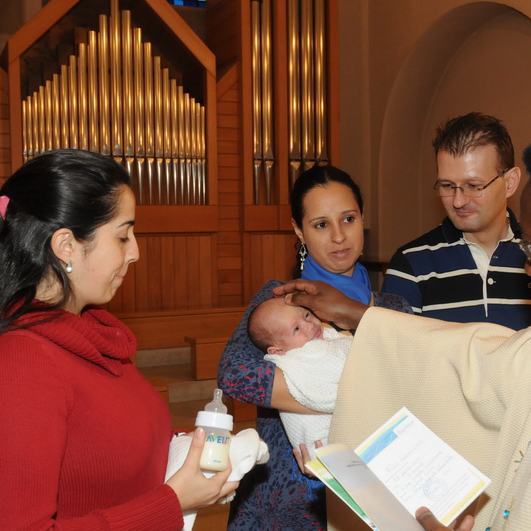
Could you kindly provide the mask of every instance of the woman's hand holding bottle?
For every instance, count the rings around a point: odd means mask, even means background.
[[[226,482],[232,470],[230,464],[226,470],[216,473],[210,478],[206,478],[200,468],[200,461],[205,442],[205,432],[200,428],[195,431],[188,455],[182,466],[166,483],[176,492],[179,499],[182,511],[196,510],[210,505],[232,493],[238,486],[240,482]]]

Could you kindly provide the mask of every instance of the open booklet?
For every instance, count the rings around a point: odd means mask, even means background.
[[[346,503],[372,529],[400,531],[419,530],[423,529],[414,518],[415,511],[422,506],[427,506],[443,524],[448,525],[473,501],[481,494],[490,483],[489,479],[450,447],[405,408],[404,407],[354,450],[345,444],[331,444],[315,450],[318,458],[305,465]]]

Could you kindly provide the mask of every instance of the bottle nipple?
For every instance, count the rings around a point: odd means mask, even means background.
[[[206,411],[227,414],[227,407],[223,404],[222,399],[223,393],[221,389],[215,389],[213,395],[213,399],[211,402],[207,403],[204,410]]]

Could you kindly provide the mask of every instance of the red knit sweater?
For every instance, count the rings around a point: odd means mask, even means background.
[[[183,527],[180,504],[173,490],[163,483],[172,428],[166,405],[128,359],[137,347],[133,335],[122,323],[105,311],[94,309],[85,312],[81,317],[63,311],[49,323],[36,325],[29,329],[12,331],[0,336],[0,529],[72,529],[175,530]]]

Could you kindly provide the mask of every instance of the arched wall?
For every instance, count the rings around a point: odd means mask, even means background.
[[[472,2],[454,8],[440,16],[418,40],[399,70],[389,95],[382,123],[380,148],[378,154],[376,190],[372,188],[372,198],[378,197],[378,212],[373,214],[368,240],[372,254],[383,260],[388,260],[398,246],[425,232],[439,223],[444,215],[439,199],[433,195],[431,188],[437,174],[431,143],[436,126],[449,118],[472,111],[480,111],[497,116],[505,122],[515,144],[515,157],[518,165],[524,147],[531,143],[531,99],[528,95],[531,84],[531,21],[528,13],[505,4],[490,2]],[[511,206],[518,212],[518,200],[511,200]]]

